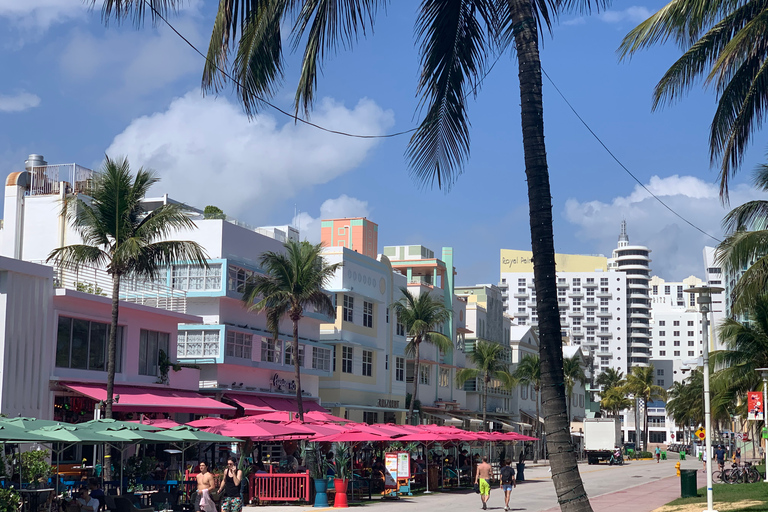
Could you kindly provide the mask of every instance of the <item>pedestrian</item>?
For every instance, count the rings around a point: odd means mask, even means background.
[[[764,453],[765,455],[764,449],[761,445],[759,448],[759,456],[762,460],[764,457]]]
[[[491,488],[490,483],[493,471],[491,466],[488,462],[488,457],[483,455],[481,463],[477,467],[475,479],[475,485],[478,485],[482,503],[482,509],[486,511]]]
[[[733,456],[734,462],[738,466],[740,466],[741,454],[741,450],[740,448],[736,448],[736,450]]]
[[[717,460],[718,466],[720,471],[723,471],[724,467],[725,453],[724,447],[720,444],[715,451],[715,457]]]
[[[509,504],[512,488],[516,486],[515,470],[511,466],[511,460],[506,458],[500,472],[500,487],[504,493],[505,506],[503,510],[508,511],[509,509]]]
[[[661,451],[659,446],[658,445],[655,449],[655,457],[658,464],[660,461],[660,457]]]
[[[706,471],[707,461],[707,455],[706,448],[704,447],[702,447],[701,454],[701,460],[703,461],[704,471]]]
[[[242,512],[242,500],[240,486],[242,480],[243,474],[241,470],[237,468],[237,460],[233,457],[227,458],[227,464],[223,478],[219,488],[219,495],[223,497],[221,507],[221,512]]]

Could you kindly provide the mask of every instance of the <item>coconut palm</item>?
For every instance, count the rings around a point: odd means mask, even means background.
[[[759,130],[766,112],[768,88],[765,84],[768,69],[765,65],[768,54],[768,46],[763,44],[768,16],[768,5],[759,0],[729,1],[694,0],[673,0],[630,32],[623,41],[619,50],[623,58],[627,57],[642,49],[672,39],[682,48],[683,54],[667,71],[656,86],[654,93],[653,109],[676,100],[695,84],[702,82],[716,91],[718,103],[710,129],[710,154],[713,162],[720,158],[720,189],[722,197],[727,197],[729,180],[738,169],[753,133]]]
[[[482,340],[478,340],[469,356],[469,360],[475,367],[462,369],[457,372],[456,377],[457,384],[461,387],[469,380],[479,378],[482,382],[482,414],[483,430],[488,432],[488,426],[486,421],[488,388],[492,385],[492,381],[498,381],[501,388],[509,390],[515,386],[516,380],[508,370],[508,364],[505,353],[505,347],[497,343],[493,343]]]
[[[748,322],[740,322],[731,318],[724,320],[718,330],[721,339],[727,348],[727,350],[713,352],[711,358],[714,366],[722,368],[718,373],[717,379],[723,378],[731,383],[731,387],[743,393],[756,389],[760,384],[760,376],[756,369],[768,367],[768,295],[760,295],[750,307]]]
[[[644,448],[647,450],[649,434],[647,426],[648,422],[648,418],[647,409],[649,402],[653,400],[666,399],[667,394],[664,388],[655,384],[655,369],[653,365],[645,367],[633,367],[631,372],[627,375],[627,383],[624,388],[629,393],[633,395],[637,398],[642,399],[645,405],[643,416],[645,439],[645,443]]]
[[[542,377],[542,370],[539,355],[527,354],[521,358],[513,374],[520,385],[529,386],[533,386],[535,394],[535,400],[536,414],[534,427],[537,439],[541,437],[539,420],[540,414],[540,401],[539,394],[541,389]],[[539,454],[539,441],[536,441],[536,449],[534,452],[534,462],[536,462]]]
[[[563,371],[564,375],[567,398],[568,421],[571,422],[571,416],[570,414],[571,408],[570,404],[573,399],[572,395],[574,387],[577,382],[583,386],[587,383],[587,378],[583,366],[583,362],[579,353],[575,353],[572,357],[563,359]]]
[[[562,368],[561,332],[557,303],[551,192],[544,136],[541,64],[538,45],[540,32],[550,31],[559,13],[567,11],[585,12],[608,5],[608,0],[423,0],[417,13],[416,32],[420,40],[422,71],[419,82],[425,116],[406,149],[416,181],[449,189],[469,154],[469,126],[466,101],[484,76],[487,60],[502,49],[513,48],[518,66],[523,150],[527,185],[542,366],[542,395],[547,414],[553,480],[563,510],[591,510],[579,474],[574,451],[561,448],[571,442],[567,424]],[[262,103],[262,98],[276,91],[283,77],[283,27],[290,27],[294,49],[305,43],[295,98],[295,112],[310,110],[316,94],[318,72],[323,59],[340,46],[352,47],[358,36],[371,29],[379,7],[386,3],[379,0],[316,1],[270,0],[233,0],[219,3],[203,76],[204,89],[216,91],[222,87],[230,55],[235,54],[230,75],[236,79],[236,91],[246,111],[252,114]],[[104,17],[135,17],[141,21],[149,3],[151,13],[168,11],[181,3],[177,0],[102,0]]]
[[[622,371],[611,367],[610,367],[603,370],[598,376],[595,382],[598,386],[602,386],[603,392],[604,393],[610,389],[623,386],[626,382]]]
[[[85,195],[71,195],[62,205],[68,221],[80,236],[83,243],[57,248],[50,253],[48,260],[64,266],[90,265],[99,268],[105,268],[112,280],[112,316],[107,351],[107,395],[105,403],[105,418],[112,418],[112,412],[116,357],[116,338],[118,325],[120,288],[122,279],[133,277],[155,280],[162,270],[175,262],[184,261],[207,267],[205,251],[193,241],[167,241],[176,231],[195,228],[194,222],[189,219],[181,205],[167,204],[148,212],[143,209],[142,200],[150,187],[160,180],[152,172],[141,167],[133,178],[127,158],[113,160],[107,156],[100,172],[95,174],[93,181]]]
[[[286,317],[292,321],[293,330],[291,356],[294,366],[298,414],[299,420],[303,421],[303,410],[299,348],[299,322],[308,307],[331,318],[336,318],[332,299],[323,291],[341,264],[327,265],[322,255],[322,244],[312,244],[306,241],[289,240],[284,245],[285,252],[267,251],[260,256],[259,263],[265,274],[256,274],[247,280],[243,289],[243,301],[250,309],[266,313],[268,330],[272,332],[276,343],[278,338],[280,320]]]
[[[717,247],[717,258],[726,273],[747,269],[737,282],[732,292],[733,300],[731,310],[736,316],[749,310],[759,296],[765,294],[768,288],[768,201],[756,200],[747,202],[733,209],[724,219],[723,225],[728,235]],[[768,192],[768,165],[761,165],[754,172],[753,181],[756,188],[764,192]]]
[[[405,327],[409,341],[406,347],[406,354],[414,359],[413,391],[407,416],[408,423],[412,421],[415,402],[418,398],[418,388],[420,377],[420,348],[422,343],[430,344],[440,351],[449,352],[454,348],[450,338],[435,330],[441,327],[450,319],[452,313],[440,298],[434,297],[427,292],[423,292],[417,297],[410,293],[406,287],[400,287],[403,297],[391,306],[396,316]]]
[[[601,401],[600,403],[601,409],[612,415],[612,417],[618,417],[621,411],[632,407],[632,400],[629,399],[623,389],[617,387],[613,387],[608,389],[601,394]]]

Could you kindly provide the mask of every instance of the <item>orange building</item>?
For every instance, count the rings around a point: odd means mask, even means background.
[[[377,246],[378,242],[378,225],[367,218],[352,218],[330,219],[321,221],[321,241],[327,247],[346,247],[371,258],[376,259],[378,250]]]

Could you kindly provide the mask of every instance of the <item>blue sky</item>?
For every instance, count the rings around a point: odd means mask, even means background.
[[[404,154],[408,136],[375,141],[345,138],[296,124],[271,109],[248,121],[228,89],[218,96],[203,96],[199,88],[203,60],[165,26],[102,25],[98,9],[90,11],[77,0],[0,0],[0,65],[5,72],[0,85],[0,175],[20,170],[28,153],[42,153],[49,163],[76,163],[97,168],[104,154],[127,156],[134,167],[153,167],[163,179],[155,191],[198,206],[217,205],[238,219],[255,225],[286,224],[295,220],[310,240],[319,237],[319,218],[365,215],[379,224],[379,245],[423,244],[438,252],[441,246],[453,246],[459,285],[498,281],[499,248],[530,249],[526,187],[523,162],[516,60],[503,55],[470,105],[472,148],[464,173],[449,193],[419,187],[410,179]],[[719,238],[724,210],[717,196],[716,172],[709,165],[707,134],[715,104],[714,93],[695,87],[683,101],[651,113],[651,89],[680,52],[672,45],[645,50],[630,61],[619,62],[615,51],[626,32],[665,3],[649,0],[641,4],[617,3],[611,11],[586,17],[566,15],[542,44],[543,67],[578,111],[637,178],[684,216]],[[671,281],[693,274],[703,277],[702,247],[715,243],[668,212],[633,181],[596,142],[545,79],[544,90],[545,125],[554,209],[557,252],[609,255],[616,243],[621,219],[626,219],[631,242],[651,247],[654,272]],[[416,85],[419,69],[413,31],[417,2],[393,2],[378,18],[374,32],[349,51],[341,50],[324,64],[313,121],[327,127],[355,133],[380,134],[412,128],[418,119]],[[171,22],[204,51],[217,1],[190,0]],[[759,196],[748,187],[751,170],[762,158],[764,148],[759,134],[732,189],[731,205]],[[290,55],[284,86],[273,101],[289,111],[296,83],[298,55]]]

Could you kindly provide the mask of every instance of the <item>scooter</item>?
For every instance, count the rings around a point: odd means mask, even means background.
[[[609,465],[615,465],[613,464],[622,465],[624,464],[624,460],[623,456],[620,452],[617,458],[616,453],[612,454],[609,460]]]

